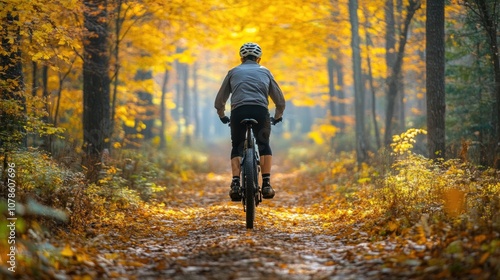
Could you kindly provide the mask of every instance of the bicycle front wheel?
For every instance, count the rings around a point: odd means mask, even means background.
[[[256,208],[255,199],[256,196],[255,193],[257,189],[257,181],[255,180],[256,176],[257,168],[253,148],[246,149],[245,160],[243,165],[244,173],[244,178],[246,187],[245,190],[246,218],[246,229],[252,229],[254,224]]]

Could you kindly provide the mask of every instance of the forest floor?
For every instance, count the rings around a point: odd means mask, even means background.
[[[321,203],[321,190],[298,178],[298,173],[279,173],[274,176],[274,183],[277,194],[273,200],[265,200],[257,209],[256,221],[253,230],[245,229],[245,216],[241,203],[228,201],[228,176],[210,173],[198,176],[177,191],[176,200],[135,213],[109,221],[87,231],[89,238],[84,244],[76,240],[69,246],[80,261],[80,267],[71,267],[69,272],[59,271],[65,274],[87,276],[92,278],[169,279],[357,279],[379,278],[383,276],[411,276],[413,263],[401,264],[400,268],[391,268],[386,265],[386,260],[394,255],[395,248],[401,245],[387,241],[370,244],[368,234],[356,230],[355,226],[337,223],[331,228],[325,227],[320,214],[308,211],[311,205]]]
[[[245,226],[245,216],[241,202],[231,202],[228,194],[230,177],[229,160],[215,156],[211,160],[210,173],[201,173],[185,179],[181,186],[171,187],[164,200],[153,203],[142,203],[132,206],[105,209],[105,216],[92,216],[82,231],[60,231],[48,238],[41,261],[47,265],[19,275],[21,279],[240,279],[472,279],[500,279],[491,272],[498,271],[498,246],[492,243],[492,251],[484,247],[491,235],[455,232],[438,225],[436,230],[422,239],[422,231],[410,229],[395,235],[397,225],[380,225],[393,234],[383,234],[373,220],[378,217],[362,214],[374,207],[365,201],[362,205],[352,199],[348,202],[346,190],[329,188],[318,174],[274,162],[272,183],[276,191],[275,199],[263,201],[257,208],[254,229],[248,231]],[[426,230],[426,224],[415,228]]]
[[[285,168],[276,166],[273,178],[276,195],[273,200],[264,200],[257,209],[256,220],[253,231],[245,229],[245,214],[240,203],[230,201],[228,196],[230,172],[221,167],[213,173],[196,175],[174,190],[171,199],[162,203],[120,213],[102,220],[86,230],[84,239],[69,233],[61,233],[56,238],[64,249],[61,254],[69,260],[52,276],[63,279],[292,279],[402,279],[443,278],[450,277],[445,266],[432,262],[432,250],[409,239],[394,237],[374,238],[371,233],[363,231],[363,219],[354,221],[340,217],[334,218],[318,210],[325,202],[325,190],[316,179],[299,171],[289,171]],[[226,162],[220,161],[221,166],[227,166]]]

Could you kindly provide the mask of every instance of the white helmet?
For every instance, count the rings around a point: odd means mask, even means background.
[[[240,49],[240,57],[244,58],[245,57],[249,55],[252,55],[258,58],[260,58],[262,54],[262,51],[259,45],[255,43],[244,43]]]

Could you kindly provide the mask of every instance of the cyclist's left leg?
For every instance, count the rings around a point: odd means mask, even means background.
[[[231,159],[232,179],[229,193],[231,200],[236,201],[241,201],[240,188],[241,184],[240,182],[241,160],[242,148],[245,138],[245,127],[240,124],[241,121],[244,117],[244,108],[237,108],[231,111],[231,121],[230,125],[231,129],[231,140],[232,142]]]
[[[241,161],[242,157],[238,156],[237,157],[233,157],[231,160],[231,164],[232,174],[233,178],[238,177],[240,176],[241,168]]]
[[[232,175],[232,179],[230,187],[229,195],[232,201],[240,201],[241,199],[240,189],[241,185],[240,180],[240,165],[241,157],[234,157],[231,159]]]

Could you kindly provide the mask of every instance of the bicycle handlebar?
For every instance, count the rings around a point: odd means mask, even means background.
[[[284,119],[280,118],[276,120],[272,117],[271,116],[270,123],[273,125],[275,125],[280,122],[283,122],[283,120]],[[230,126],[231,124],[231,122],[228,122],[227,125]]]

